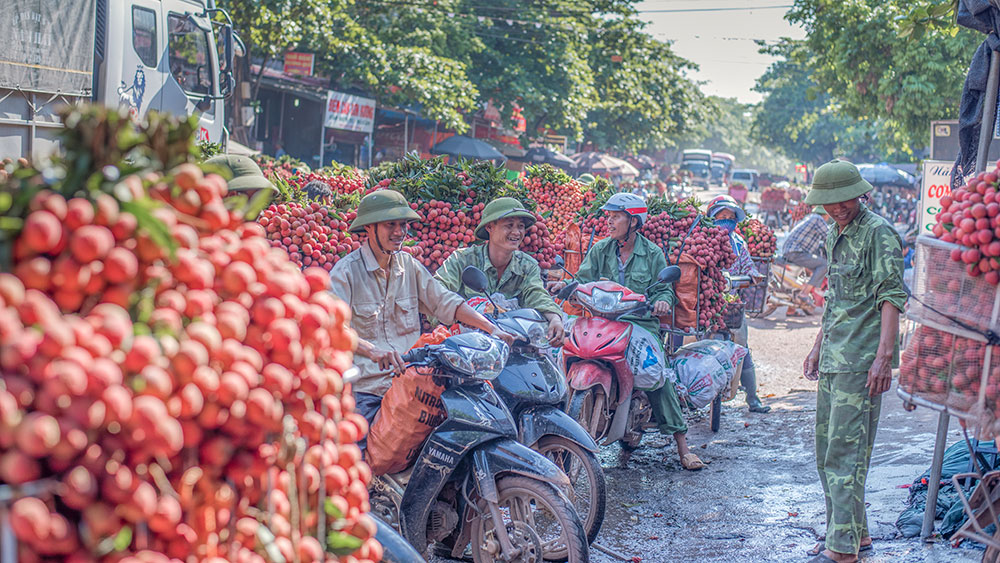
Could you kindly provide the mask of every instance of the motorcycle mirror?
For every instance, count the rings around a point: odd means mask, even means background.
[[[679,280],[681,276],[681,270],[678,266],[672,265],[673,266],[668,266],[661,270],[658,275],[658,281],[661,283],[673,283]]]
[[[564,300],[570,297],[576,290],[579,284],[578,282],[574,281],[567,285],[557,293],[556,297],[561,300]]]
[[[461,277],[463,284],[475,291],[481,293],[485,293],[487,290],[488,281],[485,273],[481,270],[474,266],[468,266],[463,271]]]
[[[554,264],[561,269],[565,267],[565,259],[560,255],[556,255],[554,259]]]

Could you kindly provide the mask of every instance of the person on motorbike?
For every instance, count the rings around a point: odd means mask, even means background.
[[[648,217],[648,209],[643,199],[631,193],[619,193],[611,196],[602,209],[607,213],[608,237],[594,244],[583,260],[576,276],[579,282],[584,283],[606,279],[616,281],[632,291],[644,294],[667,263],[662,249],[638,232]],[[676,389],[669,377],[663,377],[666,382],[660,389],[646,392],[661,433],[674,435],[682,466],[688,470],[698,470],[707,466],[689,449],[686,439],[687,428],[681,409]],[[646,296],[652,307],[652,314],[641,317],[626,316],[619,320],[631,322],[634,328],[628,347],[644,346],[649,342],[657,343],[650,350],[655,357],[655,365],[667,368],[659,332],[659,317],[668,314],[675,301],[674,289],[669,285],[658,285]],[[549,287],[549,291],[557,291],[565,286],[565,282],[553,282]]]
[[[707,211],[708,216],[714,219],[717,226],[721,226],[728,231],[731,244],[737,259],[728,271],[730,275],[760,278],[744,240],[735,230],[737,225],[746,218],[746,213],[733,198],[727,195],[721,195],[711,201]],[[740,382],[746,393],[747,406],[752,413],[768,413],[772,408],[763,405],[757,393],[757,387],[754,362],[748,346],[748,327],[745,317],[739,329],[731,333],[735,343],[748,348],[748,352],[743,361]]]
[[[411,255],[401,251],[410,222],[421,218],[411,208],[402,194],[394,190],[382,189],[367,195],[360,202],[356,217],[348,229],[352,233],[366,233],[367,239],[361,246],[338,261],[331,271],[331,291],[349,305],[352,313],[350,323],[359,338],[354,361],[361,375],[353,385],[357,411],[372,423],[381,404],[382,397],[391,385],[393,375],[403,373],[405,366],[401,356],[415,344],[421,332],[420,313],[431,314],[448,323],[460,322],[512,344],[513,338],[466,304],[461,296],[445,288]]]
[[[812,295],[818,306],[823,306],[823,297],[819,290],[826,275],[828,267],[827,260],[823,253],[826,238],[829,231],[828,216],[821,206],[816,206],[813,211],[807,215],[794,226],[782,246],[782,254],[787,262],[806,268],[812,272],[810,279],[804,287],[806,293]]]
[[[536,260],[519,249],[527,232],[536,221],[535,215],[529,211],[516,198],[504,197],[490,202],[483,210],[481,220],[475,231],[476,238],[487,243],[456,250],[442,264],[435,276],[443,286],[467,299],[477,294],[462,283],[462,273],[467,266],[474,266],[487,274],[489,294],[496,301],[503,301],[515,308],[521,307],[535,309],[548,320],[547,336],[552,347],[560,345],[564,337],[563,318],[559,307],[543,285],[540,268]]]

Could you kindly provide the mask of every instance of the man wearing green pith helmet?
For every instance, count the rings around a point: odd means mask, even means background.
[[[366,233],[367,241],[336,263],[331,272],[331,291],[351,307],[351,326],[359,336],[354,365],[360,370],[360,377],[353,387],[357,410],[371,423],[380,407],[382,397],[391,385],[392,375],[402,373],[404,366],[401,356],[415,344],[420,334],[421,325],[419,314],[434,315],[448,323],[459,322],[490,334],[511,344],[513,338],[466,304],[461,297],[443,287],[416,259],[401,250],[406,239],[409,223],[420,219],[400,192],[385,189],[373,192],[362,199],[355,219],[348,229],[353,233]]]
[[[906,299],[903,283],[902,243],[893,226],[865,206],[859,199],[873,187],[861,177],[857,167],[846,161],[834,160],[818,168],[805,203],[822,206],[834,222],[826,238],[826,250],[829,261],[828,288],[821,329],[804,364],[804,377],[818,383],[816,419],[816,463],[826,502],[826,536],[810,553],[815,555],[810,563],[857,562],[859,551],[871,550],[871,539],[865,512],[865,486],[880,410],[881,395],[891,387],[891,368],[898,366],[898,321]]]
[[[496,295],[513,306],[536,309],[549,321],[547,337],[553,346],[561,345],[564,333],[561,311],[543,285],[540,268],[535,259],[518,249],[531,226],[536,222],[534,214],[527,210],[517,199],[506,197],[493,200],[484,208],[481,220],[475,231],[476,237],[487,242],[483,244],[456,250],[444,262],[435,276],[444,286],[468,299],[477,294],[462,283],[461,274],[466,267],[475,266],[487,274],[489,292],[492,297]]]

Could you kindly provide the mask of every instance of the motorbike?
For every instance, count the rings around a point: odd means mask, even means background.
[[[710,407],[710,427],[713,432],[717,432],[721,424],[721,418],[722,402],[734,398],[739,388],[742,369],[742,364],[734,370],[733,375],[725,387],[714,397]],[[730,276],[726,273],[726,291],[731,292],[749,288],[753,283],[753,279],[749,276]],[[711,337],[727,341],[733,341],[732,332],[740,329],[742,325],[727,320],[725,328]],[[741,322],[745,322],[745,318],[740,317]]]
[[[799,310],[808,315],[813,313],[818,306],[813,297],[804,290],[811,274],[806,268],[789,263],[782,257],[778,257],[771,266],[772,274],[769,284],[768,304],[760,317],[766,317],[782,306],[789,307],[788,311],[790,315]]]
[[[559,299],[574,298],[591,316],[580,317],[573,325],[564,345],[564,359],[569,390],[569,412],[597,441],[607,445],[620,440],[624,449],[629,452],[639,446],[645,425],[652,419],[652,410],[644,393],[634,387],[634,377],[626,362],[626,351],[633,328],[631,323],[619,320],[621,316],[646,314],[649,310],[645,295],[634,292],[615,282],[599,281],[581,284],[575,280],[558,292]],[[680,278],[681,272],[678,266],[668,266],[659,272],[657,279],[645,292],[660,284],[674,283]]]
[[[565,377],[543,350],[548,347],[546,332],[547,322],[538,311],[531,309],[516,309],[496,314],[494,320],[501,329],[515,336],[515,342],[504,368],[493,382],[493,387],[513,414],[517,427],[519,441],[551,459],[571,479],[572,487],[564,492],[573,503],[586,529],[588,541],[593,542],[597,536],[603,522],[606,503],[606,486],[604,474],[597,456],[599,448],[596,442],[578,422],[564,412],[567,389]],[[462,273],[463,285],[479,293],[488,295],[486,274],[470,265]]]
[[[369,493],[372,513],[397,527],[404,538],[421,552],[433,542],[440,542],[453,558],[462,558],[469,549],[474,563],[518,562],[525,563],[541,561],[547,553],[565,553],[565,559],[572,563],[590,560],[585,530],[571,502],[561,492],[570,488],[570,480],[551,460],[516,441],[517,429],[511,414],[491,385],[505,365],[509,351],[506,344],[477,332],[453,335],[441,343],[411,350],[402,356],[408,366],[428,369],[445,387],[440,398],[445,414],[444,419],[429,435],[412,465],[401,473],[374,477]]]
[[[376,525],[375,539],[379,542],[383,549],[382,563],[412,563],[424,560],[422,556],[393,528],[387,523],[376,516],[369,514]]]

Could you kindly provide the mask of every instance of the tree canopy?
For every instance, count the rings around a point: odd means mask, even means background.
[[[913,154],[928,144],[929,121],[957,117],[963,82],[969,61],[983,38],[980,34],[940,21],[941,3],[924,0],[796,0],[786,16],[787,20],[804,28],[808,34],[802,45],[808,50],[807,68],[819,91],[828,95],[831,106],[848,117],[881,124],[878,138],[884,149],[897,149]]]
[[[267,63],[294,49],[317,53],[319,73],[331,77],[331,87],[367,91],[385,105],[414,107],[426,118],[438,120],[446,127],[465,131],[465,115],[491,101],[509,120],[516,105],[527,120],[529,138],[550,130],[577,139],[587,138],[604,147],[634,150],[670,146],[671,137],[682,133],[703,117],[704,99],[686,73],[696,67],[674,53],[669,45],[646,34],[635,10],[636,0],[534,0],[529,10],[521,0],[432,0],[264,0],[254,3],[220,0],[220,6],[228,9],[251,54]]]

